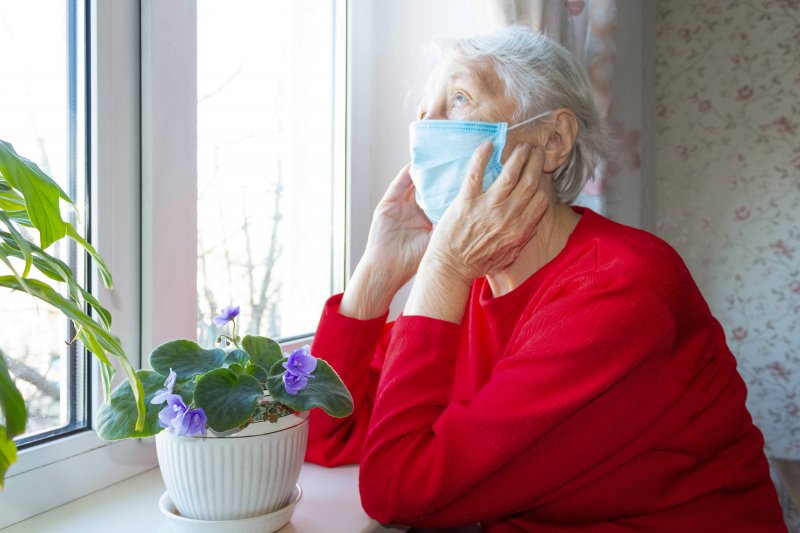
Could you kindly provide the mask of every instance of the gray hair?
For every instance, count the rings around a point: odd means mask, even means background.
[[[576,57],[560,45],[543,35],[522,27],[510,27],[492,33],[438,43],[443,54],[457,61],[469,61],[479,59],[488,59],[505,85],[506,94],[519,105],[513,120],[519,121],[543,112],[567,107],[577,116],[578,133],[573,150],[567,162],[554,173],[553,182],[557,195],[562,202],[570,202],[576,198],[587,181],[592,177],[598,161],[606,156],[609,146],[605,125],[596,107],[587,73]]]

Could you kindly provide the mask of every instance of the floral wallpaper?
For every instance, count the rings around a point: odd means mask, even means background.
[[[800,243],[800,25],[800,0],[738,0],[723,4],[691,0],[661,0],[657,22],[655,83],[656,111],[655,155],[657,231],[679,249],[726,331],[750,390],[750,409],[765,434],[771,455],[800,460]]]
[[[654,153],[656,231],[681,253],[723,327],[749,389],[748,406],[767,441],[767,453],[773,457],[800,461],[800,0],[733,0],[725,3],[699,0],[660,0],[656,23],[654,80],[655,112]]]

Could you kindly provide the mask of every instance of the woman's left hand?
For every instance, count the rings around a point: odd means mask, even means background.
[[[550,195],[545,192],[545,184],[542,175],[544,152],[542,147],[531,148],[528,144],[520,144],[515,147],[505,164],[499,177],[486,192],[482,192],[482,183],[485,167],[492,153],[492,143],[485,143],[476,150],[472,157],[466,178],[457,198],[445,213],[433,233],[426,257],[460,278],[465,283],[470,283],[474,279],[504,268],[514,261],[523,247],[535,234],[539,221],[547,209]]]

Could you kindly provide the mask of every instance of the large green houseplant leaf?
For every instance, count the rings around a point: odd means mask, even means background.
[[[134,432],[143,432],[145,424],[145,392],[142,382],[127,358],[118,338],[111,333],[111,315],[92,294],[84,289],[72,269],[65,263],[47,252],[49,246],[64,238],[72,239],[92,257],[107,288],[114,287],[110,270],[96,249],[68,222],[61,218],[61,201],[70,209],[76,208],[67,194],[33,162],[17,154],[10,143],[0,140],[0,263],[5,264],[8,274],[0,276],[0,287],[25,292],[57,309],[75,325],[77,337],[100,361],[106,402],[110,401],[112,380],[114,373],[113,361],[117,363],[127,377],[135,420],[132,424]],[[0,488],[8,468],[17,458],[13,438],[24,431],[27,416],[23,400],[9,374],[4,354],[0,351],[0,407],[4,423],[0,427]],[[67,296],[61,293],[56,284],[63,284]],[[32,241],[34,234],[38,234],[38,243]]]
[[[11,464],[16,461],[16,448],[13,438],[24,431],[27,418],[27,414],[22,396],[11,379],[3,353],[0,350],[0,411],[5,424],[0,424],[0,488],[2,488],[6,472]]]

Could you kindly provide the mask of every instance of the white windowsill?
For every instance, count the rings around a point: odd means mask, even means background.
[[[158,499],[165,490],[159,468],[148,471],[4,529],[4,533],[19,533],[35,531],[39,533],[70,533],[88,531],[112,531],[116,533],[138,533],[145,531],[156,533],[165,533],[169,531],[166,521],[158,509]],[[358,491],[358,466],[347,466],[330,469],[307,463],[303,467],[299,480],[304,493],[289,523],[278,533],[312,533],[323,531],[330,533],[379,533],[400,532],[404,529],[385,528],[367,516],[361,507]]]

